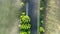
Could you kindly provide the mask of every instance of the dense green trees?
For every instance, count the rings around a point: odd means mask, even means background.
[[[30,34],[30,30],[31,26],[30,21],[30,17],[25,14],[25,12],[22,12],[21,16],[20,17],[20,25],[19,23],[20,34]]]

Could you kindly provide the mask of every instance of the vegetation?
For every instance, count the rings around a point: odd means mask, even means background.
[[[40,34],[44,33],[45,31],[43,26],[44,20],[43,21],[44,15],[43,11],[44,13],[44,7],[43,3],[44,5],[44,0],[40,0],[43,2],[40,4],[40,26],[39,31],[40,29]]]
[[[21,16],[20,17],[20,22],[19,27],[21,32],[19,33],[22,34],[30,34],[30,27],[31,29],[30,21],[30,17],[25,14],[25,12],[22,12]]]

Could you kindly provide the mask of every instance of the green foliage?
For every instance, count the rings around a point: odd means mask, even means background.
[[[22,12],[22,16],[21,14],[20,19],[21,23],[30,23],[30,17],[26,15],[25,16],[25,12]]]
[[[42,1],[40,7],[40,26],[39,31],[40,29],[40,34],[44,33],[45,31],[43,26],[44,20],[43,21],[44,17],[44,4],[43,6],[44,0],[40,0]]]
[[[42,26],[44,22],[43,19],[44,15],[42,13],[40,16],[40,26]],[[45,32],[44,28],[43,27],[40,27],[39,31],[40,29],[40,34],[43,32]],[[44,7],[42,7],[41,6],[40,11],[43,11]]]
[[[22,2],[19,4],[22,8],[24,5],[24,3]]]
[[[19,29],[23,31],[20,31],[20,34],[30,34],[30,27],[31,29],[30,21],[30,17],[26,15],[25,11],[22,11],[20,18],[20,20]],[[22,0],[22,3],[21,1],[20,6],[24,6],[25,7],[26,2],[29,2],[29,0]]]
[[[20,34],[30,34],[30,31],[25,32],[27,31],[21,31]]]
[[[45,7],[40,7],[40,10],[43,10],[44,8]]]
[[[29,34],[26,32],[20,32],[20,34]]]
[[[20,16],[20,21],[23,23],[30,23],[30,19],[29,16]]]
[[[30,31],[28,31],[28,34],[30,34]]]
[[[43,20],[41,20],[41,23],[43,23]]]
[[[45,32],[44,28],[42,27],[40,27],[40,32]]]
[[[20,24],[19,28],[20,26],[20,29],[30,29],[31,25],[29,24]]]
[[[30,27],[31,29],[30,21],[30,17],[25,14],[25,12],[22,12],[21,16],[20,17],[20,22],[19,26],[20,30],[25,31],[26,32],[20,32],[20,34],[30,34]],[[22,30],[22,29],[23,29],[24,30]]]

